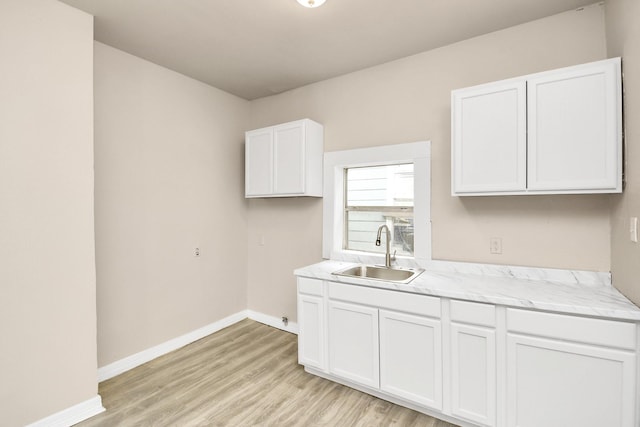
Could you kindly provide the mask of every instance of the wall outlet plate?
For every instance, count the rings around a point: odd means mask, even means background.
[[[497,237],[493,237],[491,238],[490,239],[490,253],[493,254],[502,254],[502,239]]]

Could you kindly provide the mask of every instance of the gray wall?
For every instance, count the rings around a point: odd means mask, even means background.
[[[629,218],[640,216],[640,24],[640,3],[636,0],[608,0],[606,4],[606,22],[608,55],[612,57],[620,56],[623,58],[625,131],[625,167],[626,187],[623,194],[612,196],[611,215],[611,268],[614,285],[624,294],[637,304],[640,304],[640,244],[631,242],[629,236]]]
[[[94,248],[92,109],[93,21],[91,16],[56,1],[46,0],[3,0],[0,4],[0,332],[2,344],[0,354],[0,425],[21,426],[97,396],[96,357],[96,290]]]
[[[432,205],[433,255],[434,259],[607,271],[610,267],[609,195],[490,197],[464,198],[450,197],[450,93],[453,89],[606,58],[604,15],[603,6],[595,5],[580,11],[571,11],[503,30],[252,102],[250,127],[254,128],[306,117],[324,124],[325,151],[330,151],[426,140],[432,140]],[[249,204],[249,309],[277,316],[285,314],[295,317],[295,282],[290,272],[295,268],[319,261],[321,256],[322,219],[321,200],[251,200]],[[489,254],[490,237],[502,237],[503,255]],[[258,235],[265,235],[265,246],[258,245]]]
[[[244,195],[244,133],[249,102],[172,71],[100,43],[95,43],[95,90],[96,246],[98,289],[98,361],[100,367],[197,329],[245,309],[247,305],[246,273],[247,269],[247,216]],[[201,257],[195,258],[193,252],[195,247],[201,248]]]

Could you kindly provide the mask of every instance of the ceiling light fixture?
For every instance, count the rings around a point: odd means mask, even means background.
[[[308,8],[315,8],[320,6],[325,3],[326,0],[297,0],[298,3]]]

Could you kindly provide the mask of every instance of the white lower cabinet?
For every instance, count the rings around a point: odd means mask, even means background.
[[[472,421],[484,426],[496,426],[496,363],[495,330],[484,327],[452,323],[451,328],[451,370],[452,414],[459,417]]]
[[[308,366],[322,370],[326,370],[326,334],[324,292],[324,285],[322,281],[313,279],[303,278],[298,278],[297,315],[299,327],[298,342],[298,362],[304,366]]]
[[[328,307],[329,329],[329,372],[359,384],[379,388],[378,328],[378,309],[343,302],[329,301]]]
[[[635,419],[636,397],[636,324],[598,319],[574,317],[512,309],[508,309],[507,320],[507,426],[512,427],[562,427],[569,426],[592,427],[631,427],[639,425]]]
[[[450,303],[450,325],[451,411],[454,416],[471,421],[479,425],[492,427],[496,425],[497,395],[496,321],[496,310],[494,305],[463,301],[453,300]]]
[[[299,363],[305,365],[312,366],[321,369],[325,369],[324,350],[324,337],[325,331],[323,311],[324,306],[322,297],[306,295],[298,295],[298,316],[300,328],[299,339],[298,343],[299,347]]]
[[[635,358],[633,354],[625,351],[540,338],[508,334],[508,425],[522,427],[555,427],[578,426],[583,427],[622,426],[634,427],[633,411],[635,391]]]
[[[440,300],[434,297],[328,282],[328,342],[330,374],[421,406],[441,411],[443,402],[442,335],[440,317]]]
[[[385,310],[380,310],[379,315],[380,343],[380,389],[397,396],[438,410],[442,409],[442,353],[441,322],[437,319],[433,319]]]
[[[310,279],[298,278],[299,362],[311,372],[348,384],[463,426],[508,427],[638,427],[638,323],[495,306],[491,304],[442,299],[430,296]]]

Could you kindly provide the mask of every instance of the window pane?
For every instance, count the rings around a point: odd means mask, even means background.
[[[413,256],[414,246],[413,218],[412,211],[408,217],[405,213],[396,213],[368,211],[369,212],[353,211],[347,211],[347,226],[346,249],[384,254],[386,249],[386,233],[382,232],[381,242],[381,246],[375,246],[378,228],[382,225],[386,224],[392,235],[391,239],[390,250],[392,254],[396,251],[397,255],[408,256]]]
[[[386,247],[386,234],[382,232],[381,245],[375,246],[378,228],[385,223],[389,229],[392,236],[390,246],[391,253],[397,250],[397,255],[412,256],[414,248],[413,239],[413,164],[401,164],[396,165],[354,168],[346,170],[345,206],[345,237],[344,248],[353,250],[377,253],[385,253]]]
[[[346,198],[347,206],[413,206],[413,184],[414,176],[412,164],[395,165],[353,168],[347,169],[347,193]]]

